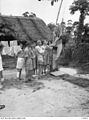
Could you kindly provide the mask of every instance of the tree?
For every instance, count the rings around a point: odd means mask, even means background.
[[[56,25],[52,23],[50,23],[47,25],[51,31],[52,33],[56,27]]]
[[[26,13],[25,11],[22,15],[25,17],[36,17],[36,14],[32,12],[29,13],[28,10]]]
[[[89,23],[87,23],[84,25],[84,29],[82,30],[84,30],[83,35],[83,42],[88,43],[89,43]]]
[[[29,16],[29,12],[28,11],[22,14],[24,17],[28,17]]]
[[[70,7],[70,11],[72,11],[69,13],[73,14],[77,11],[81,12],[80,13],[79,20],[78,30],[77,41],[77,45],[81,42],[83,29],[85,17],[88,15],[89,15],[89,0],[75,0]]]

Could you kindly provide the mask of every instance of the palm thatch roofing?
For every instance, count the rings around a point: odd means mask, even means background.
[[[31,17],[15,16],[4,16],[0,15],[0,25],[2,25],[0,28],[0,32],[2,37],[2,32],[3,30],[1,32],[1,28],[4,29],[4,32],[8,34],[8,35],[11,34],[12,34],[12,37],[13,35],[15,39],[22,41],[37,41],[38,39],[42,39],[40,40],[45,39],[50,40],[52,39],[51,32],[42,19],[35,17]],[[7,36],[6,34],[4,35]]]

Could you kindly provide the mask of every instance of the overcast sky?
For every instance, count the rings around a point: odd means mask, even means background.
[[[61,0],[59,0],[59,2],[54,4],[54,6],[51,6],[50,1],[52,0],[43,0],[40,2],[37,0],[0,0],[0,12],[4,15],[10,15],[21,16],[22,14],[23,13],[27,11],[32,12],[33,12],[39,17],[43,19],[46,23],[47,24],[53,22],[51,23],[55,23],[56,22],[56,18],[57,16],[58,10],[60,3]],[[79,13],[78,12],[74,15],[70,15],[70,13],[69,8],[72,3],[75,0],[63,0],[62,6],[59,18],[59,23],[62,19],[63,17],[65,22],[68,21],[66,20],[72,19],[73,21],[78,20]]]

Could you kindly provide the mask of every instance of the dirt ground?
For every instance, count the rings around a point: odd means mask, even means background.
[[[3,84],[4,88],[0,90],[0,104],[4,104],[5,106],[5,108],[0,110],[0,117],[78,117],[76,116],[83,117],[89,117],[89,80],[85,78],[77,78],[72,76],[66,75],[64,75],[60,77],[54,77],[50,75],[45,76],[39,80],[37,80],[37,79],[31,82],[27,83],[24,82],[24,80],[20,81],[17,81],[16,78],[16,71],[14,70],[7,70],[9,71],[4,71],[5,82]],[[23,72],[23,79],[24,77],[24,70]]]

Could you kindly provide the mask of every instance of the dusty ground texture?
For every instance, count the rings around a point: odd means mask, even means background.
[[[5,106],[5,108],[0,110],[0,117],[68,117],[78,117],[76,116],[83,117],[89,117],[89,80],[85,78],[78,78],[66,75],[64,75],[60,77],[55,77],[48,75],[44,77],[39,80],[35,80],[31,82],[27,83],[24,83],[24,80],[20,81],[17,81],[16,78],[16,72],[15,70],[11,70],[9,71],[5,71],[4,74],[5,78],[5,82],[3,83],[3,87],[4,86],[2,90],[0,90],[0,104],[4,104]],[[23,76],[24,78],[24,73]]]

